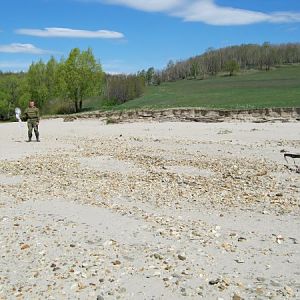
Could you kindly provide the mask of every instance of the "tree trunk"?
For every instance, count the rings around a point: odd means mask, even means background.
[[[76,100],[74,101],[75,107],[75,112],[77,113],[79,111],[78,106],[78,101]]]
[[[82,105],[83,101],[81,97],[79,104],[79,109],[82,110]]]
[[[8,121],[10,118],[11,102],[9,102],[7,116]]]

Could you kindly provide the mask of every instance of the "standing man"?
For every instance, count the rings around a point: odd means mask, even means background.
[[[32,136],[32,130],[34,129],[36,140],[38,142],[40,142],[39,138],[39,134],[38,127],[40,118],[39,114],[39,110],[36,106],[35,108],[35,104],[33,100],[30,100],[29,105],[29,107],[25,110],[24,114],[25,116],[25,120],[27,120],[28,130],[28,138],[27,142],[31,142]]]

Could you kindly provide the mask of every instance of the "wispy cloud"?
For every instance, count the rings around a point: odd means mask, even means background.
[[[13,44],[4,45],[0,45],[0,52],[5,53],[16,53],[35,54],[47,54],[56,53],[58,52],[47,50],[41,49],[31,44],[11,43]]]
[[[277,23],[296,23],[300,22],[300,13],[298,12],[275,12],[270,15],[270,22]]]
[[[152,12],[169,11],[177,7],[181,6],[184,2],[188,2],[185,0],[96,0],[94,1],[100,2],[111,4],[124,5],[135,9]],[[85,1],[92,1],[94,0],[82,0]]]
[[[140,10],[150,12],[162,12],[175,17],[178,17],[188,22],[202,22],[211,25],[221,26],[238,25],[245,25],[265,22],[272,23],[293,23],[300,22],[300,12],[280,12],[266,13],[257,11],[242,9],[235,7],[217,5],[215,0],[137,0],[82,0],[80,1],[89,2],[93,1],[115,5],[121,5]]]
[[[91,38],[112,39],[119,39],[124,38],[124,34],[119,32],[106,30],[91,31],[66,28],[61,28],[51,27],[53,28],[35,29],[19,29],[15,31],[17,34],[33,36],[40,37],[48,37],[71,38]]]
[[[203,22],[207,24],[214,25],[243,25],[262,22],[266,21],[268,16],[264,13],[251,11],[228,7],[223,7],[216,5],[213,1],[207,0],[203,0],[201,1],[194,1],[185,7],[185,9],[171,12],[173,15],[181,17],[184,21],[199,22]]]

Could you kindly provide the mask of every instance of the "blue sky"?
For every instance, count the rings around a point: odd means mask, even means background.
[[[245,43],[262,43],[266,41],[273,43],[300,42],[300,0],[294,0],[113,0],[0,0],[0,71],[13,71],[26,70],[31,63],[40,59],[47,61],[52,54],[58,59],[63,56],[67,57],[70,50],[75,47],[82,49],[92,48],[96,57],[100,60],[104,71],[112,73],[124,72],[129,73],[150,67],[163,68],[170,59],[175,60],[184,59],[204,52],[207,48],[212,47],[216,48]]]

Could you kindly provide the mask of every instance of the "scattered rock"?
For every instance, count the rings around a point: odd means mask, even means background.
[[[121,262],[118,260],[116,260],[111,263],[116,266],[117,265],[121,265]]]
[[[76,120],[77,118],[74,116],[68,116],[64,117],[63,121],[66,122],[72,122]]]
[[[21,246],[21,250],[24,250],[30,248],[30,245],[26,244],[22,244]]]
[[[284,289],[288,295],[293,296],[294,294],[294,292],[292,288],[288,286],[285,286]]]
[[[242,259],[235,259],[235,263],[236,262],[240,264],[244,263],[246,262]]]
[[[281,235],[277,235],[276,237],[276,241],[278,244],[282,244],[284,240],[284,239]]]
[[[243,298],[237,294],[234,294],[232,298],[232,300],[243,300]]]
[[[178,259],[182,261],[186,260],[186,257],[183,255],[179,254],[178,257]]]
[[[210,286],[211,285],[215,285],[219,283],[220,281],[219,277],[218,279],[212,280],[209,281]]]
[[[152,255],[154,256],[154,258],[161,260],[163,259],[163,256],[159,255],[161,254],[156,253]]]
[[[263,277],[257,277],[257,279],[256,277],[257,281],[261,282],[265,282],[267,280]]]

